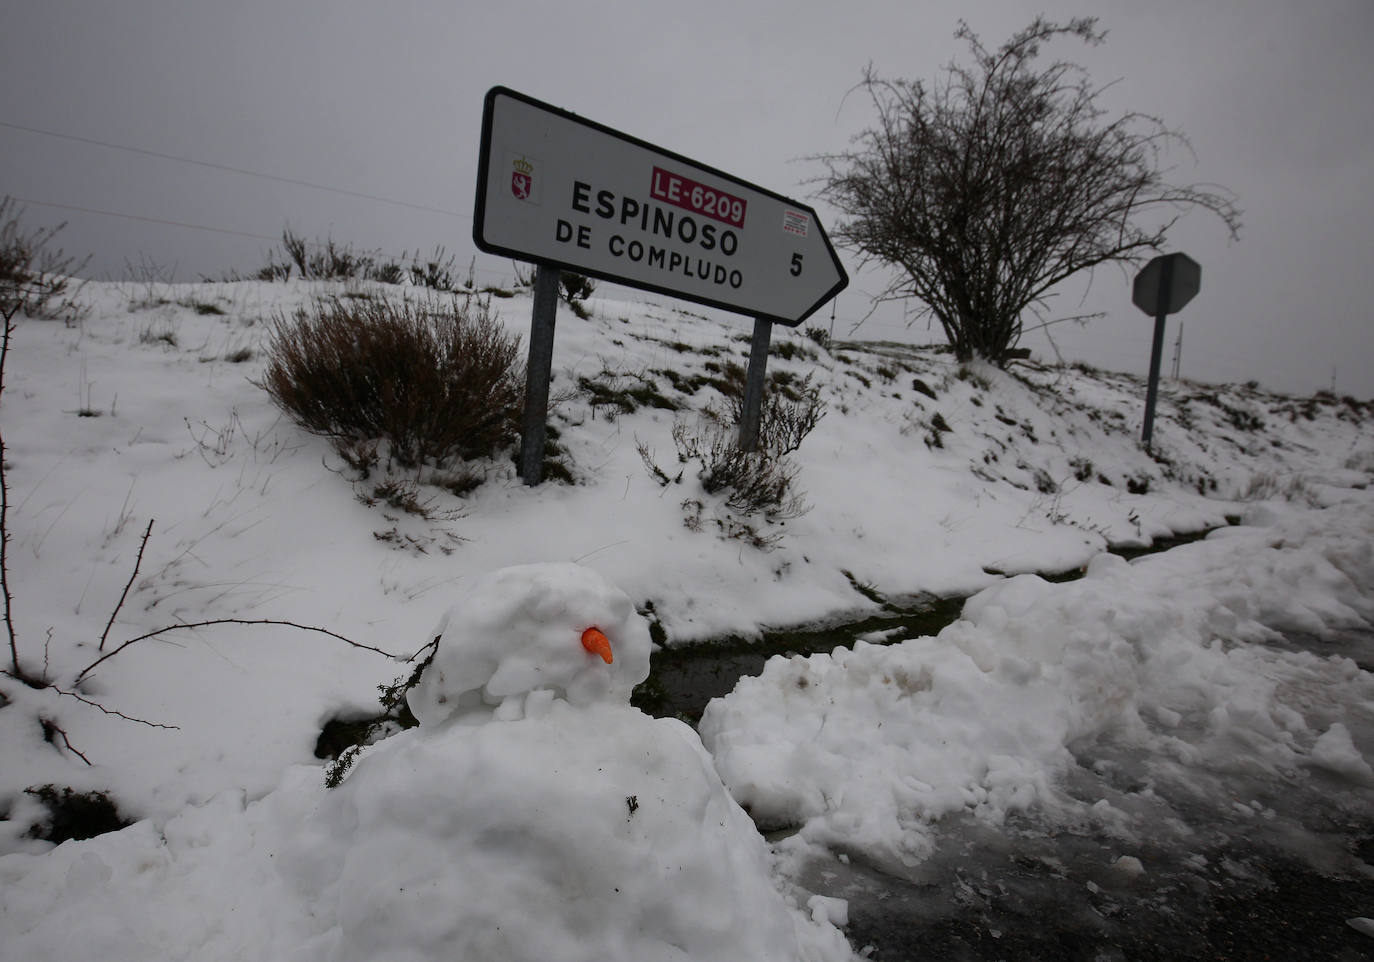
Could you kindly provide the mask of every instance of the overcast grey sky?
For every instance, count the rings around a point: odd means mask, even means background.
[[[844,97],[869,61],[887,76],[929,78],[965,48],[951,36],[961,16],[993,47],[1041,11],[1056,19],[1095,14],[1110,34],[1099,48],[1066,41],[1046,51],[1084,64],[1096,82],[1120,79],[1105,104],[1159,115],[1188,134],[1197,155],[1172,154],[1176,182],[1219,182],[1237,193],[1245,224],[1238,244],[1211,215],[1198,211],[1181,221],[1170,249],[1186,251],[1203,266],[1202,293],[1169,323],[1165,371],[1183,320],[1182,375],[1208,381],[1258,381],[1297,394],[1324,388],[1374,398],[1374,338],[1368,278],[1374,263],[1374,6],[1369,0],[1102,0],[1098,1],[846,0],[635,2],[387,0],[8,0],[0,14],[0,191],[27,200],[29,223],[69,222],[62,239],[69,253],[93,253],[92,273],[118,279],[144,258],[188,280],[256,269],[287,221],[299,233],[395,254],[443,245],[465,270],[472,255],[471,220],[482,97],[489,87],[503,84],[818,207],[804,181],[817,170],[802,157],[841,149],[871,118],[863,97]],[[1054,306],[1063,314],[1105,310],[1090,326],[1059,325],[1054,336],[1066,357],[1142,374],[1148,369],[1152,321],[1129,304],[1129,277],[1104,269],[1088,294],[1072,283]],[[394,204],[17,129],[32,128],[406,202]],[[882,278],[854,274],[838,301],[836,334],[863,315]],[[938,341],[924,323],[905,333],[900,310],[885,309],[858,336]],[[216,228],[220,233],[42,206],[40,202]],[[512,275],[509,260],[478,256],[484,281]],[[1039,356],[1054,356],[1038,334],[1026,340]]]

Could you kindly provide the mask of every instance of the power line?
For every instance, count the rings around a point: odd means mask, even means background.
[[[43,201],[11,195],[13,199],[21,204],[47,207],[108,217],[128,219],[142,222],[224,234],[277,243],[283,239],[280,235],[274,236],[153,217],[103,210],[75,205]],[[405,251],[400,256],[380,250],[365,252],[377,255],[398,263],[409,259],[417,259],[421,256],[419,248],[413,258]],[[497,275],[505,272],[481,267],[473,267],[476,272]],[[329,245],[313,241],[305,241],[307,247],[323,250]]]
[[[471,215],[357,191],[320,184],[296,178],[284,177],[253,170],[94,139],[26,126],[0,120],[0,126],[36,134],[183,163],[319,190],[470,220]]]
[[[281,238],[230,229],[206,226],[177,221],[96,209],[73,205],[29,199],[15,196],[13,199],[21,203],[55,208],[104,216],[122,218],[145,222],[219,233],[275,242]]]

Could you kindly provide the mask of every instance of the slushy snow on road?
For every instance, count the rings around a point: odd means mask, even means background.
[[[1313,768],[1337,774],[1357,793],[1374,786],[1374,777],[1350,730],[1374,736],[1374,678],[1348,657],[1287,650],[1267,644],[1287,633],[1321,634],[1366,626],[1374,617],[1374,513],[1368,503],[1334,506],[1320,512],[1255,508],[1247,525],[1221,529],[1205,540],[1131,563],[1105,553],[1092,560],[1081,580],[1057,585],[1032,574],[1006,579],[969,599],[959,620],[935,636],[791,659],[773,658],[759,677],[743,679],[733,693],[708,705],[699,730],[733,796],[766,828],[800,827],[790,847],[858,851],[898,873],[929,855],[943,818],[963,813],[1000,826],[1010,813],[1031,811],[1057,825],[1094,824],[1127,839],[1159,836],[1161,825],[1114,806],[1107,790],[1086,799],[1080,779],[1069,794],[1066,777],[1077,765],[1092,766],[1098,742],[1110,743],[1113,755],[1154,759],[1142,782],[1200,777],[1199,768],[1302,780]]]

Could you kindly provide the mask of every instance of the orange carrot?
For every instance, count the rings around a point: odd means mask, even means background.
[[[613,660],[612,650],[609,641],[603,632],[598,627],[590,627],[583,632],[581,639],[582,646],[590,653],[598,655],[609,665]]]

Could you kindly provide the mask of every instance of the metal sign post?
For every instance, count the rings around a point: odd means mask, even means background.
[[[1148,446],[1151,442],[1154,416],[1156,406],[1162,350],[1166,326],[1168,295],[1172,285],[1173,271],[1173,260],[1165,259],[1159,272],[1156,301],[1157,305],[1155,318],[1142,438],[1143,443]]]
[[[547,416],[559,277],[558,268],[540,264],[536,269],[534,281],[533,306],[527,370],[527,379],[519,469],[519,473],[526,485],[534,486],[541,482],[547,431]]]
[[[746,378],[738,441],[739,446],[744,452],[753,451],[757,445],[761,421],[762,398],[765,385],[766,363],[771,337],[772,323],[764,318],[756,317]]]
[[[1144,312],[1155,316],[1155,322],[1142,437],[1142,442],[1148,447],[1151,442],[1166,321],[1167,315],[1181,310],[1200,290],[1200,266],[1184,253],[1155,256],[1137,275],[1133,283],[1132,302]]]

